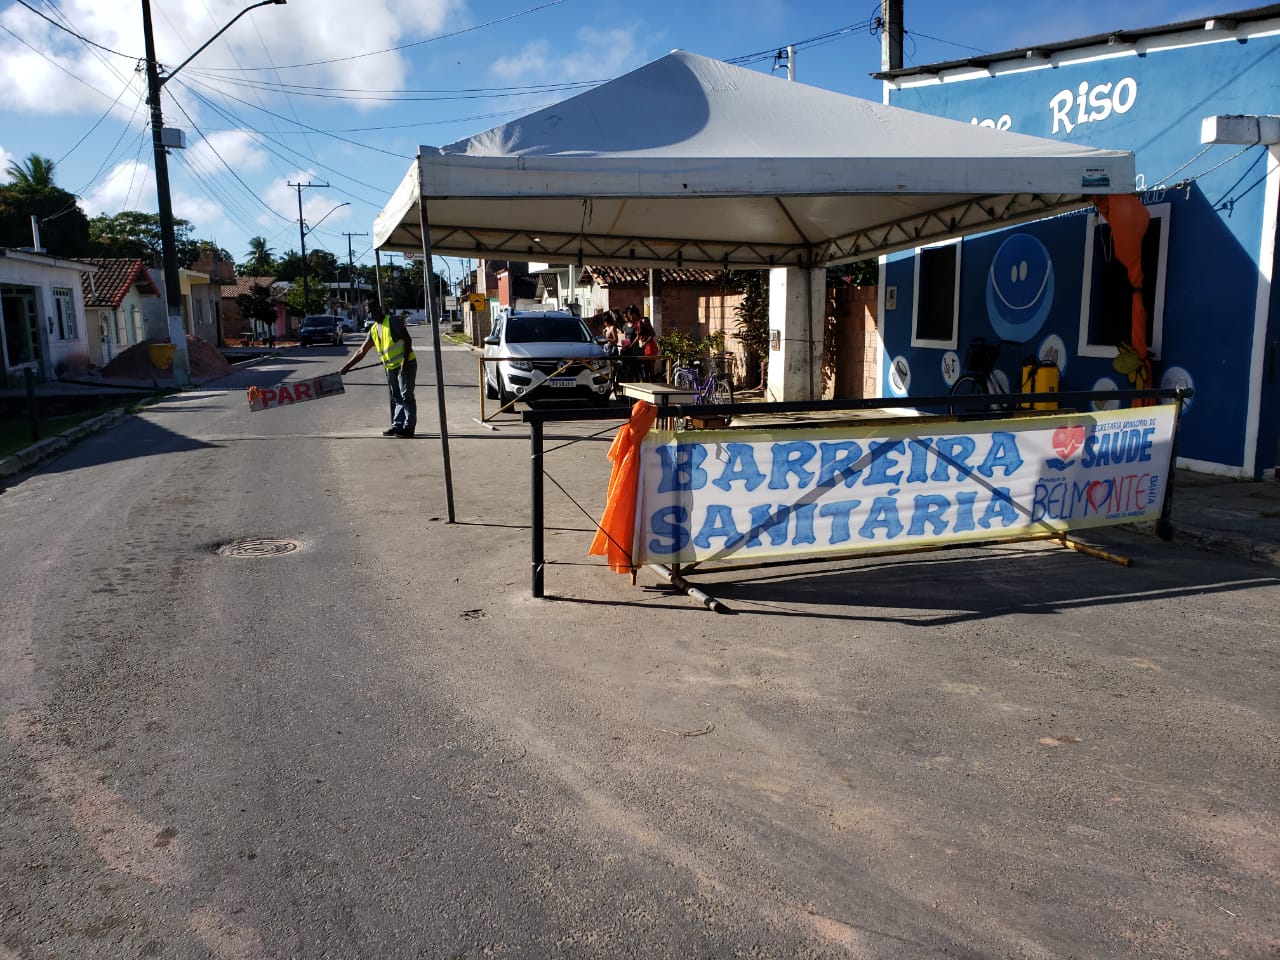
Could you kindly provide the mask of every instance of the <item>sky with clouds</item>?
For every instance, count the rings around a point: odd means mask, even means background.
[[[490,0],[292,0],[248,11],[165,85],[164,124],[184,129],[188,146],[169,158],[174,213],[193,222],[197,238],[211,239],[242,260],[252,236],[263,236],[277,253],[299,249],[299,191],[289,183],[327,184],[300,191],[309,249],[319,247],[371,263],[368,236],[372,220],[401,180],[419,146],[449,143],[573,95],[678,48],[726,60],[761,54],[746,66],[769,73],[774,49],[797,43],[797,81],[879,101],[881,87],[868,76],[880,67],[880,42],[870,26],[880,4],[806,0]],[[0,169],[33,153],[56,160],[55,181],[78,195],[87,214],[156,209],[156,189],[141,61],[144,52],[141,0],[0,0]],[[1084,36],[1115,29],[1153,26],[1242,8],[1197,0],[1134,0],[1122,8],[1109,0],[1025,0],[1015,5],[999,0],[905,0],[904,61],[910,66]],[[249,5],[241,0],[150,0],[158,60],[172,70]]]

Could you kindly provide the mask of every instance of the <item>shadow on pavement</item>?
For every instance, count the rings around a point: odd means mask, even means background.
[[[1167,601],[1182,597],[1222,594],[1280,585],[1280,577],[1226,559],[1207,566],[1195,551],[1166,546],[1153,538],[1148,545],[1135,535],[1132,542],[1107,548],[1142,556],[1128,569],[1050,545],[1019,544],[966,549],[964,555],[933,554],[927,558],[880,557],[718,572],[710,566],[681,572],[691,584],[729,606],[733,613],[816,620],[899,624],[912,627],[935,627],[992,620],[1013,614],[1056,615],[1069,610]],[[676,598],[692,612],[705,614],[707,610],[666,584],[650,584],[654,575],[643,570],[633,601],[567,595],[568,567],[596,566],[600,577],[614,577],[602,561],[548,560],[547,600],[584,605],[649,605],[662,598]]]
[[[145,418],[132,418],[127,426],[109,432],[97,434],[76,445],[63,454],[47,461],[35,469],[34,473],[47,474],[67,472],[109,463],[211,448],[219,445],[196,440],[156,424]],[[121,437],[124,430],[128,431],[127,441]]]

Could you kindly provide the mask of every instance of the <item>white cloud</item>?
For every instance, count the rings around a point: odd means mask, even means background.
[[[17,160],[16,156],[8,151],[0,144],[0,177],[4,177],[4,182],[8,182],[10,178],[6,172],[9,164]]]
[[[155,212],[158,208],[157,190],[153,168],[147,163],[129,161],[116,165],[82,201],[82,208],[90,218],[101,214],[112,215],[128,210]],[[171,201],[174,217],[191,221],[194,236],[209,239],[241,232],[228,223],[225,211],[219,203],[205,196],[178,189],[171,189]]]
[[[220,70],[245,71],[237,77],[350,87],[353,76],[376,77],[382,87],[402,86],[408,64],[395,52],[355,61],[346,58],[425,39],[446,29],[464,14],[464,0],[417,0],[410,4],[396,4],[389,0],[299,0],[293,4],[264,6],[242,17],[175,78],[183,83],[206,86]],[[137,0],[63,0],[51,16],[64,18],[66,27],[126,57],[91,48],[17,3],[0,12],[0,23],[26,43],[0,31],[0,77],[11,109],[35,112],[101,112],[128,83],[134,88],[122,97],[117,109],[127,117],[146,86],[133,67],[143,54],[141,10]],[[245,8],[242,0],[189,0],[184,4],[151,5],[158,60],[174,68]],[[340,61],[278,75],[270,68],[328,60]],[[256,101],[256,92],[227,85],[226,90],[249,100]],[[180,82],[170,91],[179,96]]]
[[[602,30],[585,27],[577,32],[578,41],[570,54],[554,55],[547,40],[539,40],[525,45],[514,56],[496,59],[491,67],[492,73],[506,82],[527,81],[536,82],[602,80],[624,73],[640,60],[640,49],[636,41],[636,28],[618,28]]]
[[[153,211],[157,209],[157,197],[155,177],[151,165],[133,160],[115,165],[82,199],[82,206],[87,216],[92,217],[102,214],[113,215],[124,210]]]
[[[240,130],[214,132],[198,140],[187,149],[186,156],[189,161],[203,171],[210,171],[220,174],[225,173],[227,166],[239,173],[260,170],[266,165],[267,155],[259,146],[256,138],[248,132]]]

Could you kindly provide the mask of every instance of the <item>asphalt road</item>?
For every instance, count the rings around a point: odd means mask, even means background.
[[[547,601],[529,598],[527,430],[509,417],[496,432],[476,424],[475,357],[459,347],[444,350],[458,523],[447,524],[431,353],[419,343],[419,439],[383,439],[387,394],[376,369],[351,374],[346,395],[250,414],[243,389],[337,369],[345,352],[312,348],[168,400],[89,439],[0,495],[0,723],[0,960],[64,958],[398,958],[445,957],[1264,958],[1280,952],[1279,580],[1272,571],[1117,530],[1090,538],[1137,561],[1127,569],[1047,545],[1022,545],[706,576],[699,582],[737,613],[718,617],[642,574],[636,587],[584,556],[608,475],[607,440],[581,428],[549,428]],[[245,537],[296,543],[288,555],[222,556],[216,549]]]

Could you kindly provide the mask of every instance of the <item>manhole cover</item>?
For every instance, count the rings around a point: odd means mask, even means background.
[[[283,538],[246,538],[227,543],[217,547],[214,552],[221,556],[240,558],[266,558],[286,555],[300,550],[302,545],[299,541]]]

